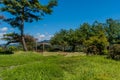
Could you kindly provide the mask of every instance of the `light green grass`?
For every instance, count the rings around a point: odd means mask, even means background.
[[[80,53],[67,53],[67,55],[60,55],[60,53],[43,53],[43,54],[32,52],[18,52],[12,55],[0,55],[0,80],[119,80],[120,78],[120,62],[104,58],[106,57],[104,56],[86,56]]]

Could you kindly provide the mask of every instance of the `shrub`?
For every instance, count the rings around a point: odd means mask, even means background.
[[[110,52],[106,49],[105,49],[101,51],[103,52],[102,53],[106,55]]]
[[[10,48],[6,49],[2,47],[0,47],[0,54],[13,54],[14,53],[13,50],[15,48],[11,47],[8,47]]]
[[[17,51],[17,47],[13,46],[9,46],[8,49],[10,51]]]
[[[0,52],[0,54],[13,54],[15,53],[9,50],[4,50]]]
[[[76,46],[75,51],[79,52],[83,52],[84,48],[84,46],[80,45],[78,46]]]
[[[98,54],[98,50],[96,46],[92,45],[93,46],[89,46],[86,51],[87,55],[90,54],[94,54],[94,55]]]
[[[0,46],[0,52],[4,51],[3,50],[2,46],[1,48]]]
[[[98,53],[96,54],[100,55],[103,55],[104,54],[104,50],[106,53],[105,49],[106,51],[106,47],[110,44],[109,43],[106,37],[102,31],[98,36],[93,36],[89,38],[89,39],[84,42],[84,44],[87,48],[87,52],[94,54]]]
[[[113,59],[120,60],[120,44],[114,44],[114,45],[110,47],[110,52],[109,57]]]

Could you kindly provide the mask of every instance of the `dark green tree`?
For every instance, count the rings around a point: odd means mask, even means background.
[[[91,29],[91,36],[94,36],[99,35],[100,32],[105,32],[105,30],[103,24],[104,23],[98,23],[100,22],[96,21],[92,24]]]
[[[1,6],[0,7],[0,11],[5,12],[11,13],[10,14],[14,17],[5,19],[6,23],[7,21],[14,29],[15,27],[19,28],[19,29],[21,33],[21,37],[23,48],[26,52],[27,51],[26,42],[25,44],[24,35],[24,26],[25,22],[29,22],[30,23],[34,21],[35,20],[37,21],[42,19],[45,14],[51,14],[53,10],[52,9],[53,7],[57,5],[57,1],[55,0],[50,0],[50,2],[46,5],[42,5],[39,0],[1,0],[0,3],[1,4],[3,5]]]
[[[82,23],[84,24],[80,25],[81,26],[77,29],[75,31],[78,38],[77,40],[79,40],[77,42],[81,45],[83,45],[84,41],[88,39],[89,39],[89,38],[91,35],[91,25],[87,23]]]
[[[87,23],[83,23],[80,27],[80,31],[82,35],[85,35],[83,36],[85,40],[89,38],[90,37],[91,25]]]
[[[50,42],[51,42],[52,45],[57,45],[62,47],[62,51],[65,51],[65,47],[68,46],[68,31],[66,30],[62,29],[53,36],[55,37],[52,37]]]
[[[107,37],[110,43],[111,44],[116,43],[116,40],[117,42],[120,38],[120,21],[111,19],[107,19],[106,21],[105,28]]]
[[[71,51],[75,52],[76,46],[77,46],[79,42],[77,41],[79,41],[78,38],[79,40],[77,32],[74,31],[76,30],[71,29],[68,31],[68,35],[67,40],[70,47],[71,45],[72,49]]]

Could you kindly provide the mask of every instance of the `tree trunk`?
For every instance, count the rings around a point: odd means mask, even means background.
[[[63,52],[65,52],[65,46],[63,46],[62,49]]]
[[[22,24],[21,29],[21,38],[22,44],[24,51],[28,51],[25,40],[24,35],[24,24]],[[23,21],[23,23],[24,23],[24,22]]]
[[[22,43],[24,51],[28,51],[25,41],[25,39],[23,35],[22,38]]]
[[[44,52],[45,46],[44,41],[42,47],[43,45],[43,51],[41,52]]]
[[[21,25],[21,38],[22,44],[24,51],[28,51],[25,40],[24,35],[24,6],[23,9],[22,18],[21,16],[22,20]]]
[[[73,45],[72,47],[72,51],[75,52],[76,45]]]

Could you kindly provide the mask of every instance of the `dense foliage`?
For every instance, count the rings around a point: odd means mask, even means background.
[[[106,22],[107,23],[100,23],[97,21],[96,21],[92,24],[84,23],[78,28],[74,30],[73,29],[67,30],[65,30],[63,29],[58,32],[53,36],[55,37],[52,37],[51,42],[53,45],[62,46],[64,48],[63,51],[65,51],[65,48],[68,49],[70,50],[68,51],[78,51],[78,50],[87,52],[89,54],[107,54],[109,52],[108,49],[110,43],[110,46],[114,44],[119,43],[120,37],[120,21],[111,19],[107,19]],[[78,49],[79,48],[81,49]]]
[[[115,44],[110,47],[110,52],[109,57],[113,59],[120,60],[120,44]]]

